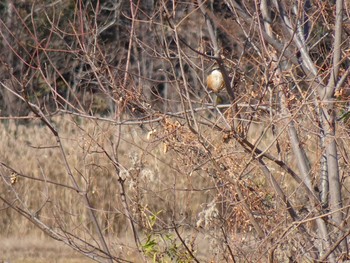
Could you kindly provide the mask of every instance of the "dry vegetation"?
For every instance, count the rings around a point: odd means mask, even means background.
[[[48,262],[65,263],[90,263],[94,262],[94,261],[85,257],[79,253],[72,250],[60,242],[52,240],[48,237],[44,237],[38,233],[35,233],[35,231],[31,231],[31,235],[29,236],[18,238],[20,237],[12,237],[6,238],[2,235],[1,242],[2,245],[0,249],[0,262],[23,263],[44,263]]]
[[[349,3],[340,0],[332,1],[233,1],[108,1],[27,1],[7,0],[0,4],[0,132],[0,242],[4,243],[1,260],[24,262],[45,260],[67,253],[74,263],[76,253],[98,262],[335,262],[348,259],[349,213],[349,77]],[[222,74],[221,92],[215,93],[205,82],[212,68]],[[68,253],[43,242],[49,237],[72,250]],[[40,254],[40,246],[51,253]]]
[[[155,137],[157,133],[149,134],[138,127],[124,126],[121,131],[123,135],[120,145],[120,155],[121,177],[126,181],[125,186],[131,213],[144,241],[149,230],[170,232],[162,228],[172,223],[172,210],[183,216],[182,224],[190,226],[198,220],[206,222],[207,218],[199,219],[198,214],[203,210],[203,206],[216,196],[215,184],[208,177],[198,172],[189,172],[189,165],[179,166],[174,154],[164,152],[164,142]],[[71,187],[59,150],[55,145],[55,140],[46,127],[38,123],[34,126],[31,122],[19,124],[11,120],[2,124],[3,138],[1,152],[3,159],[2,173],[5,184],[1,187],[3,193],[10,186],[16,195],[26,197],[17,201],[22,202],[45,224],[65,232],[67,228],[75,230],[69,234],[84,236],[94,231],[84,204],[75,189]],[[118,183],[113,174],[115,169],[104,152],[110,150],[111,143],[116,140],[114,135],[116,126],[107,122],[83,119],[67,116],[56,116],[51,120],[58,128],[68,162],[83,191],[87,192],[93,208],[97,211],[103,232],[112,240],[119,239],[118,248],[123,247],[122,253],[130,253],[135,244],[130,244],[132,232],[127,223],[119,195]],[[24,217],[19,217],[15,211],[6,209],[1,215],[4,237],[31,235],[36,226]],[[157,223],[150,229],[149,217],[157,214]],[[5,167],[16,167],[9,170]],[[22,161],[18,162],[19,155]],[[191,238],[196,238],[198,233]]]

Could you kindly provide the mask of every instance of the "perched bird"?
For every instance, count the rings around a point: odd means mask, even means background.
[[[214,68],[207,77],[207,84],[208,88],[212,90],[215,93],[217,93],[224,88],[224,79],[222,74],[220,70],[216,68]]]

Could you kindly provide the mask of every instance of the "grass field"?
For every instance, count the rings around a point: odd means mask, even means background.
[[[76,252],[59,242],[47,237],[38,237],[34,235],[33,236],[19,237],[11,237],[7,238],[3,237],[0,238],[0,262],[17,263],[45,263],[49,262],[56,263],[90,263],[94,261],[87,258],[77,252]]]
[[[95,233],[81,197],[77,192],[59,185],[47,184],[46,180],[71,186],[62,158],[51,133],[40,123],[20,124],[13,122],[2,122],[0,126],[3,133],[3,140],[0,149],[1,160],[19,173],[10,172],[5,166],[0,168],[3,181],[0,187],[4,197],[21,205],[32,213],[39,211],[38,217],[46,224],[59,232],[63,230],[84,238],[89,241]],[[139,223],[138,228],[141,236],[145,237],[149,232],[150,217],[154,214],[158,213],[154,228],[157,232],[173,220],[173,209],[175,209],[188,225],[195,225],[199,213],[206,208],[205,204],[215,196],[216,189],[211,179],[199,172],[189,173],[190,165],[183,165],[180,171],[170,153],[164,154],[161,141],[156,138],[147,139],[147,133],[137,128],[123,127],[122,141],[119,150],[122,175],[126,177],[125,186],[131,211]],[[128,239],[127,234],[132,237],[125,219],[119,196],[119,189],[113,167],[110,161],[101,150],[100,145],[111,154],[110,140],[114,140],[115,127],[107,123],[77,120],[67,117],[52,120],[57,125],[69,164],[81,187],[89,189],[89,198],[106,235],[115,237],[109,241],[114,254],[124,259],[129,259],[130,246],[135,246],[135,242],[123,242]],[[0,262],[92,262],[62,243],[44,236],[32,223],[10,208],[0,211]],[[192,189],[204,189],[203,191],[190,191]],[[118,250],[123,245],[123,251]],[[176,203],[172,202],[176,196]],[[177,237],[172,233],[172,237]]]
[[[186,250],[173,230],[174,222],[182,226],[178,228],[182,237],[194,252],[200,262],[221,262],[227,251],[221,228],[222,220],[226,220],[230,244],[238,258],[249,258],[253,262],[264,253],[269,241],[260,246],[256,241],[250,221],[241,205],[243,198],[238,198],[232,180],[241,174],[240,185],[244,197],[258,216],[259,223],[268,231],[274,230],[277,237],[289,225],[281,206],[275,206],[275,197],[258,167],[253,162],[242,175],[242,165],[251,159],[233,143],[223,143],[222,134],[203,128],[202,133],[210,150],[210,157],[194,134],[176,121],[169,120],[162,126],[146,127],[156,131],[151,135],[140,127],[123,126],[121,130],[121,141],[118,149],[119,157],[118,161],[131,214],[137,224],[136,229],[141,241],[139,247],[144,248],[149,236],[149,252],[146,257],[151,261],[155,255],[167,257],[164,262],[172,262],[175,256],[179,262],[192,262]],[[0,167],[2,182],[0,189],[1,196],[32,215],[63,237],[67,234],[80,238],[94,246],[99,246],[96,233],[80,193],[73,188],[55,138],[46,127],[39,123],[17,123],[9,121],[1,123],[2,139],[0,146],[0,155],[5,166]],[[117,126],[105,122],[81,119],[66,116],[52,118],[59,132],[64,152],[71,170],[81,189],[85,189],[113,256],[140,263],[135,243],[121,200],[118,176],[112,162],[105,153],[112,155],[114,149],[112,143],[116,142]],[[0,262],[60,262],[94,262],[71,248],[45,235],[31,222],[2,203],[0,209]],[[267,163],[297,209],[305,203],[305,199],[298,186],[273,163]],[[267,129],[259,145],[263,150],[270,145],[269,151],[274,151],[273,137]],[[310,155],[312,164],[317,156],[315,146],[311,138],[304,136],[303,141]],[[292,167],[296,167],[288,144],[282,144],[285,159]],[[263,132],[263,127],[253,127],[249,136],[253,140]],[[276,251],[276,258],[284,262],[283,246]],[[214,166],[210,160],[218,160],[224,168]],[[344,178],[344,185],[348,184]]]

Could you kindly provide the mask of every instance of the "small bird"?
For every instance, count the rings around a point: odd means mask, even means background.
[[[220,70],[216,68],[214,68],[207,77],[207,84],[208,88],[212,90],[215,93],[217,93],[221,91],[224,87],[224,81],[223,76]]]

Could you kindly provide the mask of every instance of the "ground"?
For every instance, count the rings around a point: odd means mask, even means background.
[[[1,237],[0,240],[0,263],[45,263],[49,262],[56,263],[89,263],[96,262],[74,251],[70,248],[59,242],[49,238],[41,237],[22,237],[18,238],[12,237],[5,238]]]

